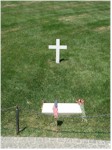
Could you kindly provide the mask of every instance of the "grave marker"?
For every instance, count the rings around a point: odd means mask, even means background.
[[[56,49],[56,63],[60,63],[60,50],[63,49],[67,49],[67,45],[60,45],[60,39],[56,39],[56,45],[49,45],[49,47],[47,48],[52,49]]]

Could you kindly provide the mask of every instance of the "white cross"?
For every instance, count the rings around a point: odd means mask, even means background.
[[[60,45],[60,39],[56,39],[56,45],[49,45],[49,47],[47,48],[52,49],[56,49],[56,63],[60,63],[60,49],[67,49],[67,46],[65,45]]]

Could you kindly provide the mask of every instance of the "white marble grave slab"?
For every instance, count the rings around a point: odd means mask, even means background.
[[[61,114],[78,114],[82,113],[82,111],[80,105],[76,103],[58,103],[58,113]],[[53,109],[54,103],[43,103],[42,109],[42,113],[47,114],[53,114]]]

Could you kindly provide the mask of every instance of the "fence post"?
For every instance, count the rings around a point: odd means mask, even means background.
[[[16,134],[20,133],[19,132],[19,109],[17,105],[16,107]]]

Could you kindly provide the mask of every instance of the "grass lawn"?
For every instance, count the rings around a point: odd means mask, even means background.
[[[19,105],[21,109],[20,116],[20,122],[22,127],[27,126],[25,130],[18,135],[21,136],[35,136],[68,137],[90,138],[109,139],[110,125],[109,117],[107,118],[102,117],[94,118],[88,118],[88,123],[83,123],[80,118],[74,118],[76,117],[69,118],[63,117],[59,119],[64,120],[63,123],[59,128],[60,132],[52,132],[55,128],[52,116],[37,115],[37,112],[41,113],[41,101],[45,100],[48,102],[52,102],[56,99],[60,102],[73,102],[82,97],[85,101],[85,108],[87,116],[92,116],[110,113],[110,2],[16,2],[9,2],[1,1],[1,30],[2,42],[1,46],[2,70],[2,96],[1,104],[2,110],[14,106]],[[15,109],[8,109],[7,111],[3,111],[1,119],[2,121],[2,130],[1,132],[2,136],[16,136],[15,131]],[[57,38],[61,38],[61,44],[68,46],[67,50],[61,50],[61,58],[62,60],[60,64],[55,64],[55,50],[49,50],[47,45],[54,45]]]

